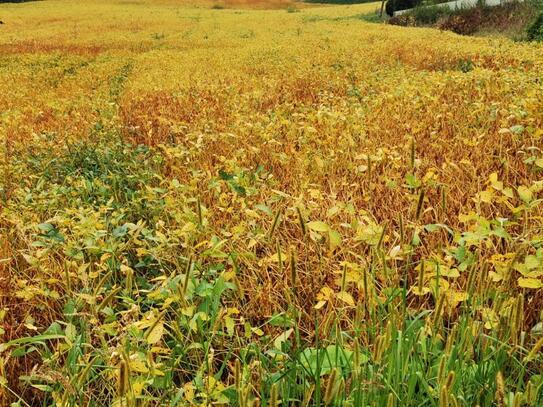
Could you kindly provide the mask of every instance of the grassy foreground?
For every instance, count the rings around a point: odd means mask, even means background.
[[[113,406],[181,405],[296,406],[330,405],[375,406],[540,406],[543,402],[543,210],[543,47],[499,39],[469,38],[429,29],[412,29],[364,23],[359,16],[376,8],[376,4],[271,10],[213,9],[214,2],[50,0],[0,6],[0,103],[1,109],[0,212],[0,405]]]

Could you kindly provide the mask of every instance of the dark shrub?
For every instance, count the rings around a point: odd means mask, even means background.
[[[529,40],[536,41],[543,41],[543,12],[541,13],[540,13],[538,17],[530,26],[527,31],[527,35]]]
[[[336,4],[357,4],[373,2],[375,0],[305,0],[306,3],[317,3]]]
[[[485,15],[483,9],[478,7],[478,8],[462,10],[439,21],[437,27],[441,29],[451,31],[463,35],[469,35],[473,34],[477,31],[481,24]]]
[[[396,11],[409,9],[413,8],[422,2],[420,1],[422,0],[388,0],[386,4],[386,9],[385,7],[386,12],[389,16],[393,16],[393,13]]]

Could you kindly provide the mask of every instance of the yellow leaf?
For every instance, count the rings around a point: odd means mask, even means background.
[[[274,255],[270,256],[266,259],[268,262],[279,263],[279,253],[275,253]],[[281,252],[281,258],[282,262],[285,262],[286,259],[288,259],[288,254],[286,253]]]
[[[134,372],[141,373],[147,373],[149,370],[145,364],[141,359],[133,359],[129,361],[130,370]]]
[[[514,194],[512,188],[508,187],[502,190],[502,192],[505,196],[509,198],[513,198],[514,196]]]
[[[238,308],[234,307],[231,307],[227,308],[227,315],[235,315],[240,314],[240,312]]]
[[[307,227],[312,230],[318,232],[327,232],[329,231],[329,227],[326,223],[319,221],[313,221],[307,223]]]
[[[166,354],[168,354],[172,351],[168,348],[166,348],[158,346],[153,346],[151,349],[151,353]]]
[[[169,307],[176,299],[172,297],[168,297],[164,302],[164,303],[161,308],[161,309],[165,309]]]
[[[194,398],[195,392],[195,387],[193,383],[191,382],[187,382],[189,383],[184,384],[183,389],[184,390],[183,393],[184,399],[191,403]]]
[[[351,306],[355,306],[355,303],[353,297],[347,292],[343,291],[336,294],[336,297],[345,303]]]
[[[254,326],[252,329],[251,327],[251,332],[258,336],[259,336],[259,337],[264,335],[264,333],[261,329],[256,327],[256,329]]]
[[[141,380],[138,380],[132,383],[132,388],[134,392],[134,394],[138,396],[142,394],[143,389],[145,386],[145,381]]]
[[[519,186],[517,189],[520,199],[526,203],[527,203],[531,202],[533,198],[533,194],[531,190],[525,186]]]
[[[128,266],[121,264],[120,269],[120,270],[123,274],[128,275],[134,274],[134,273],[133,269]]]
[[[255,211],[250,209],[246,209],[245,212],[247,215],[253,218],[258,219],[260,218],[260,215]]]
[[[443,277],[453,278],[457,278],[461,275],[460,274],[457,268],[453,268],[443,267],[443,265],[440,269],[440,275]]]
[[[503,280],[503,276],[500,274],[494,271],[489,271],[489,276],[493,283],[494,282],[498,282]]]
[[[165,373],[162,371],[153,367],[151,371],[152,376],[158,376],[162,377],[165,376]]]
[[[319,301],[314,307],[314,309],[319,310],[323,308],[324,306],[325,304],[326,306],[327,301],[323,300]]]
[[[491,203],[493,198],[494,194],[492,190],[486,190],[481,192],[480,192],[479,196],[481,201],[487,203]]]
[[[361,227],[357,232],[356,240],[361,240],[365,242],[370,245],[377,245],[380,239],[383,232],[383,227],[370,221],[370,223]]]
[[[543,276],[543,268],[541,268],[531,271],[527,271],[523,273],[522,273],[524,277],[533,278],[537,278]]]
[[[232,336],[234,333],[235,326],[235,322],[234,319],[229,316],[226,316],[224,320],[225,325],[228,335]]]
[[[525,263],[526,267],[530,270],[537,268],[539,265],[539,261],[537,257],[533,255],[527,255],[525,259]]]
[[[503,182],[499,181],[498,179],[497,172],[496,174],[495,172],[491,174],[489,178],[490,183],[493,188],[499,191],[502,191],[503,189]]]
[[[422,287],[422,290],[420,290],[418,286],[413,286],[412,289],[413,294],[417,295],[418,296],[423,296],[431,292],[430,288],[426,287]]]
[[[192,306],[188,306],[181,309],[181,313],[186,316],[191,317],[194,315],[195,307],[194,305],[190,305]]]
[[[326,286],[323,286],[317,295],[317,299],[319,300],[326,301],[330,300],[330,298],[332,298],[334,294],[334,292],[330,287]]]
[[[482,317],[484,324],[485,329],[493,329],[497,328],[499,321],[499,319],[495,312],[495,311],[490,308],[484,308],[480,311],[482,311]]]
[[[455,303],[460,302],[467,300],[468,296],[469,295],[465,292],[459,291],[451,291],[447,294],[450,296],[450,300]]]
[[[540,280],[533,278],[522,278],[522,277],[518,279],[518,283],[519,287],[523,288],[536,289],[543,288],[543,282]]]
[[[147,343],[150,344],[154,344],[160,341],[163,335],[164,331],[164,326],[161,320],[157,323],[156,323],[147,336]]]
[[[334,217],[340,210],[339,206],[336,205],[331,208],[327,210],[327,217],[330,218]]]

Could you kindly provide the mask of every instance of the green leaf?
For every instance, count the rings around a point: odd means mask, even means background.
[[[272,325],[273,326],[289,328],[287,327],[293,327],[295,323],[288,315],[284,313],[279,313],[281,314],[276,314],[269,319],[268,324]]]
[[[511,127],[510,128],[509,130],[513,133],[519,135],[523,133],[525,129],[525,127],[521,125],[515,125]]]
[[[128,227],[126,224],[115,228],[112,232],[112,235],[117,238],[118,238],[122,237],[126,235],[128,231]]]
[[[36,347],[33,346],[29,347],[22,346],[15,349],[11,352],[11,356],[14,357],[21,357],[26,355],[36,350],[37,350]]]
[[[56,321],[52,323],[51,324],[44,333],[44,334],[48,334],[63,335],[63,331],[61,325]]]
[[[42,384],[31,384],[31,386],[39,390],[46,392],[53,392],[53,388],[51,386]]]
[[[423,184],[417,179],[416,175],[412,174],[408,174],[406,177],[406,184],[409,188],[414,189],[418,188]]]
[[[220,178],[226,181],[229,181],[234,179],[234,176],[231,174],[230,174],[223,170],[219,170],[219,174]]]
[[[50,340],[60,339],[64,339],[66,335],[54,334],[41,334],[43,335],[38,335],[30,337],[19,338],[11,341],[4,344],[0,344],[0,351],[8,348],[15,345],[32,344],[37,343],[35,344],[40,344]]]
[[[341,236],[338,232],[331,229],[329,230],[330,250],[334,250],[341,245],[342,241]]]
[[[263,204],[258,204],[254,206],[256,207],[255,208],[260,210],[270,216],[273,216],[273,211],[267,206]]]
[[[278,336],[274,341],[274,346],[277,350],[281,350],[282,348],[282,344],[287,341],[290,336],[293,332],[294,331],[293,328],[291,328],[289,329]]]
[[[55,230],[55,228],[52,224],[48,223],[42,223],[38,225],[38,228],[45,233],[48,233]]]
[[[431,233],[437,231],[437,230],[442,229],[446,230],[450,235],[454,235],[454,233],[447,225],[443,224],[428,224],[424,226],[424,228],[426,231]]]
[[[419,246],[421,242],[420,237],[418,232],[415,232],[413,235],[412,240],[411,242],[412,246]]]
[[[234,183],[235,182],[230,182],[230,184],[233,190],[237,193],[242,196],[246,196],[246,189],[238,184]]]
[[[305,349],[299,356],[302,366],[308,371],[311,376],[323,376],[327,374],[334,368],[349,368],[352,362],[353,352],[338,345],[330,345],[327,347],[322,349],[310,348]],[[366,355],[362,354],[360,356],[360,362],[363,364],[369,360]]]

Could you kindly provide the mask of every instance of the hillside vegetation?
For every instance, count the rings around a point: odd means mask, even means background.
[[[542,406],[543,330],[543,46],[500,39],[466,37],[431,29],[365,23],[359,18],[381,4],[305,7],[298,12],[261,0],[253,8],[217,8],[213,1],[131,0],[46,1],[0,6],[0,175],[0,405],[112,406],[197,405],[280,406]]]
[[[469,35],[506,36],[515,40],[542,40],[537,33],[543,19],[543,4],[538,0],[529,0],[524,2],[510,1],[497,6],[486,6],[483,2],[472,8],[463,8],[452,10],[439,4],[431,5],[419,5],[404,14],[390,18],[388,23],[403,26],[420,26],[433,27],[454,32],[458,34]],[[387,6],[387,10],[391,7],[389,2]]]

